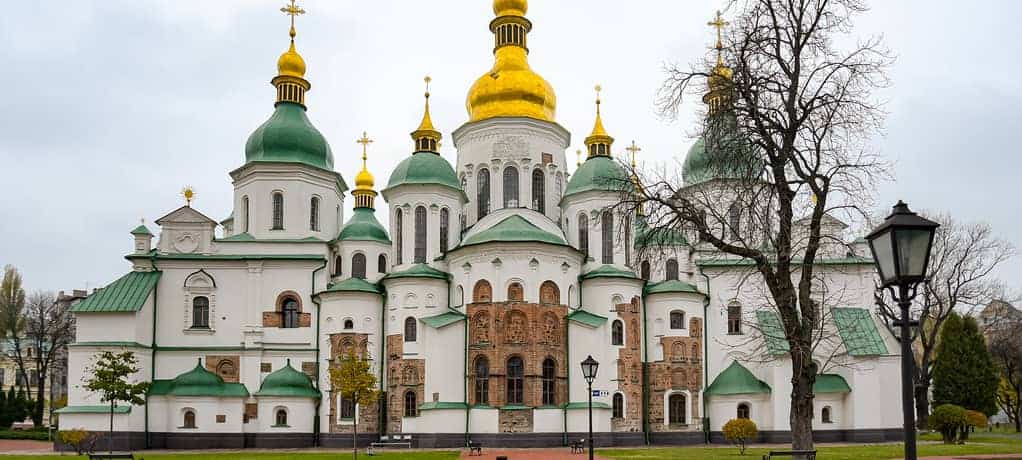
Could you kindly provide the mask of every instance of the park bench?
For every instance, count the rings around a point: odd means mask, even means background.
[[[412,435],[401,435],[385,436],[380,436],[380,441],[371,443],[371,447],[387,448],[392,447],[396,447],[411,448],[412,440]]]
[[[470,440],[466,442],[466,446],[469,450],[469,455],[471,456],[478,455],[482,455],[482,447],[480,443]]]
[[[571,453],[585,453],[585,439],[581,439],[570,443]]]
[[[794,457],[801,456],[805,460],[815,460],[817,451],[815,450],[790,450],[786,451],[771,451],[762,457],[763,460],[769,460],[780,457]]]
[[[89,460],[104,460],[127,459],[134,460],[135,456],[131,453],[89,453]]]

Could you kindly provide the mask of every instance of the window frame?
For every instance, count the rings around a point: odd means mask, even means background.
[[[179,428],[186,429],[197,429],[197,415],[195,410],[190,408],[184,410],[182,414],[182,426]]]
[[[686,425],[688,420],[687,413],[687,397],[684,393],[676,392],[669,395],[668,400],[668,423],[671,424]],[[680,410],[675,410],[680,407]]]
[[[665,264],[665,280],[679,280],[680,270],[679,264],[676,258],[669,258]]]
[[[300,328],[300,323],[301,305],[297,298],[291,295],[284,295],[280,302],[280,309],[281,321],[280,328]],[[289,308],[289,305],[293,305],[293,308]]]
[[[556,406],[556,363],[552,358],[548,357],[542,363],[541,383],[542,403],[543,406]]]
[[[274,427],[288,427],[288,414],[286,409],[282,408],[277,408],[275,411]],[[282,416],[283,414],[283,420]]]
[[[404,394],[404,404],[403,417],[417,417],[418,413],[418,408],[417,395],[414,390],[407,390]]]
[[[367,263],[365,254],[361,252],[357,252],[352,255],[351,270],[351,278],[356,278],[365,280],[367,277]]]
[[[284,196],[283,192],[279,191],[274,191],[271,195],[271,201],[272,213],[271,226],[270,230],[274,230],[277,231],[285,229],[284,223],[284,213],[285,209]]]
[[[612,397],[612,418],[623,418],[624,414],[624,399],[623,394],[619,392],[615,392]]]
[[[584,212],[579,214],[578,219],[578,223],[579,251],[583,253],[584,257],[588,260],[589,256],[589,227],[588,216]]]
[[[545,192],[545,174],[541,168],[535,168],[532,173],[531,183],[532,195],[532,209],[540,213],[545,214],[546,205]]]
[[[377,259],[377,266],[378,274],[386,274],[388,271],[387,262],[387,258],[386,254],[380,253]]]
[[[415,208],[414,215],[414,242],[413,263],[419,264],[426,263],[428,250],[428,211],[425,206],[420,205]]]
[[[439,248],[441,254],[445,254],[448,250],[449,228],[450,212],[448,208],[444,207],[440,209],[439,220],[440,218],[439,237]]]
[[[475,405],[489,405],[489,382],[490,378],[488,357],[481,356],[476,359],[474,366],[475,377],[474,388]]]
[[[490,208],[491,180],[488,168],[481,168],[477,173],[476,187],[477,203],[477,220],[481,219],[489,214]]]
[[[199,295],[192,298],[192,321],[191,328],[196,329],[210,329],[210,298],[204,295]],[[203,300],[205,305],[199,305],[201,299]]]
[[[608,210],[603,212],[601,215],[601,263],[606,264],[614,264],[614,259],[613,228],[614,224],[614,217],[612,212]]]
[[[405,318],[404,323],[403,334],[403,341],[407,343],[412,342],[412,343],[417,342],[417,331],[418,333],[417,321],[414,317],[410,316]]]
[[[674,330],[681,330],[686,329],[685,318],[685,312],[681,310],[673,310],[669,312],[669,329]],[[677,315],[678,319],[677,328],[675,320]]]
[[[397,266],[403,264],[403,213],[401,209],[396,209],[395,214],[395,230],[396,262]]]
[[[611,346],[624,346],[624,330],[623,323],[620,319],[616,319],[612,321],[611,330]]]
[[[512,208],[521,206],[520,193],[520,179],[518,169],[514,166],[509,165],[504,168],[502,172],[503,204],[503,208]]]
[[[321,199],[317,196],[312,196],[310,199],[310,220],[309,227],[311,231],[317,232],[321,231],[320,207]]]
[[[506,362],[506,371],[505,375],[506,385],[506,398],[505,400],[507,405],[524,405],[524,360],[519,356],[511,356]]]
[[[737,404],[736,411],[736,418],[741,419],[746,419],[751,420],[751,404],[744,402]],[[743,414],[743,409],[744,411],[744,417]]]
[[[742,326],[742,306],[738,303],[731,303],[727,305],[726,319],[727,317],[727,335],[743,335]]]

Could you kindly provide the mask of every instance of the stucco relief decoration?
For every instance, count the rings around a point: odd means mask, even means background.
[[[545,343],[552,344],[556,344],[558,341],[558,322],[556,317],[550,313],[545,313],[543,320],[542,338]]]
[[[404,368],[403,375],[403,385],[418,385],[418,373],[416,369],[411,365],[409,365]]]
[[[516,158],[527,157],[529,152],[529,142],[522,136],[505,136],[493,143],[493,156],[500,158]]]
[[[199,242],[198,237],[196,234],[189,232],[184,232],[175,237],[172,242],[174,249],[183,253],[190,253],[195,251],[198,247]]]
[[[524,314],[519,311],[515,310],[508,313],[508,317],[506,335],[506,343],[525,343],[527,320]]]
[[[473,322],[475,333],[476,343],[486,343],[490,342],[490,323],[488,314],[481,312],[474,316]]]

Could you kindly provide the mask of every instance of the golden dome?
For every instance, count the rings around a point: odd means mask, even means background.
[[[306,65],[304,60],[300,54],[298,54],[296,50],[292,39],[289,49],[278,58],[277,66],[279,75],[303,78],[306,71]]]
[[[530,68],[527,57],[526,36],[532,25],[524,16],[527,9],[527,0],[495,0],[492,6],[497,17],[489,25],[496,37],[495,61],[491,70],[477,79],[469,91],[466,101],[466,107],[471,121],[500,117],[525,117],[554,122],[556,110],[556,96],[552,87],[546,80]]]
[[[372,174],[366,169],[364,165],[362,170],[358,173],[355,179],[356,190],[366,190],[364,189],[372,190],[374,187],[374,178]]]

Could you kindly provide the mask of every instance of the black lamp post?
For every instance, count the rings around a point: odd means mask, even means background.
[[[916,295],[919,284],[925,282],[933,239],[939,224],[919,216],[910,210],[905,202],[899,201],[893,208],[892,214],[878,227],[866,236],[878,270],[881,282],[880,289],[887,288],[900,308],[900,319],[894,323],[900,328],[900,338],[902,361],[902,400],[904,423],[905,460],[917,460],[913,398],[913,363],[911,343],[911,327],[918,323],[911,320],[910,313],[911,302]]]
[[[589,459],[593,460],[594,456],[594,451],[592,413],[592,384],[597,374],[599,363],[589,355],[581,364],[583,375],[588,387],[588,441]]]

